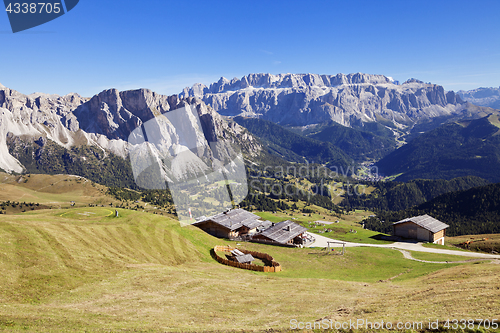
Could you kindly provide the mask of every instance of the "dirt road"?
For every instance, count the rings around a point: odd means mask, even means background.
[[[361,243],[345,242],[333,239],[317,234],[306,232],[317,240],[306,247],[318,247],[323,248],[328,246],[327,241],[334,241],[339,243],[330,244],[330,247],[342,247],[344,242],[346,247],[360,247],[360,246],[388,248],[399,249],[409,251],[427,252],[432,253],[455,255],[477,258],[494,259],[500,259],[500,255],[464,251],[441,249],[423,247],[421,242],[396,242],[389,244],[369,244]]]

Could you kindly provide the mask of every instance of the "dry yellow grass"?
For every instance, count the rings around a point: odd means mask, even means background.
[[[426,264],[405,260],[399,252],[388,249],[349,249],[346,256],[323,255],[316,250],[283,248],[257,244],[241,244],[246,247],[269,253],[282,263],[285,271],[280,273],[259,273],[237,269],[219,264],[210,258],[209,251],[215,244],[233,243],[216,239],[193,227],[181,228],[174,220],[150,214],[121,210],[119,219],[103,214],[98,219],[90,214],[75,218],[57,209],[26,214],[4,216],[0,223],[0,321],[0,329],[43,332],[62,331],[149,331],[153,332],[206,331],[261,331],[267,329],[286,329],[290,327],[290,320],[311,321],[327,318],[340,321],[362,319],[400,321],[426,321],[430,319],[463,318],[494,318],[499,316],[500,285],[499,281],[500,265],[486,263],[449,266]],[[97,213],[105,208],[88,208]],[[77,215],[82,209],[73,211]]]
[[[114,200],[111,197],[106,195],[107,187],[98,184],[94,184],[90,181],[82,177],[67,175],[26,175],[18,176],[0,173],[0,201],[30,202],[38,203],[55,207],[69,207],[74,200],[78,205],[99,204],[108,204]]]
[[[244,243],[239,246],[271,254],[284,266],[282,273],[261,273],[241,270],[218,264],[208,254],[213,245],[237,244],[212,237],[193,227],[181,228],[176,220],[151,214],[119,209],[119,218],[113,217],[109,208],[56,209],[13,215],[0,215],[0,330],[38,332],[108,332],[113,331],[182,332],[216,331],[221,332],[277,330],[289,331],[290,320],[313,321],[325,318],[340,321],[363,319],[393,321],[426,321],[430,319],[469,318],[500,319],[500,265],[482,262],[477,264],[445,265],[428,264],[405,260],[399,252],[388,249],[350,248],[345,256],[325,255],[319,250],[285,248]],[[68,203],[72,200],[88,203],[98,200],[109,201],[103,188],[84,181],[66,181],[68,176],[33,176],[25,183],[14,178],[3,179],[1,195],[29,196],[50,202],[55,201]],[[352,223],[369,212],[357,212],[346,217],[345,223]],[[10,196],[7,200],[20,201]]]

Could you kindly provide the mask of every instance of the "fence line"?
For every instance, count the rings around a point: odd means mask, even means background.
[[[234,267],[256,271],[267,272],[278,272],[282,270],[281,266],[278,262],[274,261],[273,257],[265,253],[263,253],[241,249],[239,249],[242,253],[247,254],[251,254],[255,258],[261,259],[268,265],[264,266],[253,264],[240,263],[223,258],[219,256],[216,252],[218,251],[230,253],[237,248],[226,246],[215,246],[212,253],[213,256],[219,263]]]

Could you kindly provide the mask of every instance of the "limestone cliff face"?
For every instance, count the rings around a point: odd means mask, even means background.
[[[0,168],[6,171],[11,171],[22,172],[23,168],[21,164],[12,156],[9,153],[6,142],[7,135],[10,134],[15,136],[46,137],[54,141],[63,146],[68,147],[74,144],[78,136],[74,134],[79,130],[79,123],[72,111],[87,100],[76,94],[72,94],[61,97],[42,94],[38,94],[24,95],[14,90],[1,86],[0,89]]]
[[[176,95],[166,96],[144,89],[120,92],[115,89],[106,90],[91,98],[84,98],[77,94],[62,96],[42,94],[25,95],[0,85],[0,168],[6,171],[22,172],[23,167],[16,158],[10,155],[6,141],[7,136],[30,138],[33,142],[51,140],[66,148],[81,145],[91,145],[127,158],[130,148],[128,138],[131,132],[153,118],[188,105],[197,112],[206,139],[210,142],[226,139],[242,147],[243,152],[250,154],[258,153],[263,147],[242,127],[231,121],[227,121],[199,99],[189,97],[182,99]],[[176,133],[179,129],[171,126],[168,130],[174,140],[181,133]],[[204,147],[209,150],[204,154],[210,158],[214,158],[209,147]],[[187,128],[195,126],[194,122],[182,125]]]
[[[500,109],[500,87],[496,88],[478,88],[473,90],[465,91],[458,91],[458,93],[462,99],[476,105],[494,108],[495,109]]]
[[[409,80],[401,85],[386,76],[356,73],[347,75],[285,74],[276,75],[268,74],[251,74],[238,79],[229,80],[222,78],[208,87],[198,83],[190,88],[185,88],[180,96],[190,96],[199,98],[223,115],[257,117],[275,122],[283,125],[302,126],[333,120],[345,126],[351,126],[385,119],[400,127],[435,117],[455,114],[463,111],[463,103],[459,96],[453,92],[447,92],[439,85],[429,84],[413,79]]]

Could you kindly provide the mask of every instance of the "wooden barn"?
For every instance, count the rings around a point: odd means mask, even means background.
[[[191,224],[216,237],[223,238],[233,239],[241,236],[254,234],[260,229],[264,229],[270,225],[270,221],[261,221],[260,217],[243,209],[233,209],[204,219]]]
[[[253,240],[273,243],[285,245],[300,245],[304,243],[304,235],[307,230],[306,228],[295,223],[289,220],[286,220],[273,225],[261,232],[253,236]]]
[[[448,225],[428,215],[418,216],[409,218],[393,223],[393,235],[406,238],[419,240],[444,245],[444,239]]]

